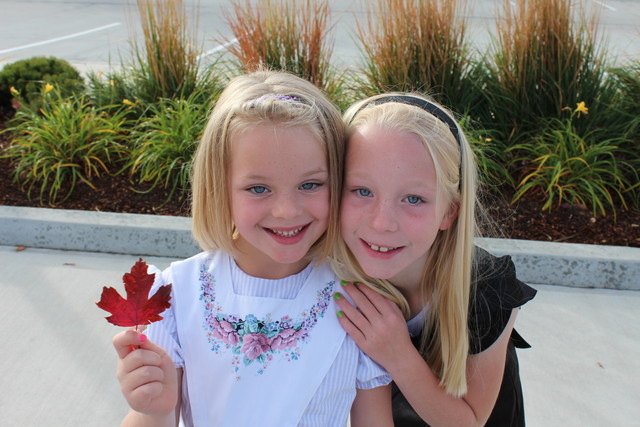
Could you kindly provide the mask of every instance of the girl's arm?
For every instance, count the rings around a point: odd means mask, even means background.
[[[439,379],[431,370],[418,351],[411,342],[403,316],[396,305],[366,286],[347,285],[345,289],[353,299],[358,310],[342,297],[336,300],[344,314],[340,319],[341,324],[363,351],[387,370],[412,407],[424,421],[433,426],[451,425],[460,426],[484,425],[491,413],[498,395],[504,370],[507,346],[516,317],[514,309],[508,324],[496,342],[480,354],[469,356],[467,366],[467,392],[463,397],[457,398],[447,393],[439,384]]]
[[[350,420],[351,427],[369,426],[374,427],[393,426],[393,421],[391,403],[391,384],[385,386],[381,386],[369,389],[357,389],[356,397],[351,409]]]
[[[122,392],[131,409],[123,421],[122,426],[132,426],[141,427],[145,426],[170,427],[177,426],[180,413],[182,373],[182,369],[176,369],[169,355],[160,347],[153,343],[137,332],[130,330],[116,335],[113,340],[113,344],[118,354],[117,377],[120,383]]]

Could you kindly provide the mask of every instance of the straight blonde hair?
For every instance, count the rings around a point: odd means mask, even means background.
[[[439,232],[431,248],[423,270],[420,286],[423,303],[429,306],[423,330],[420,352],[447,392],[456,396],[462,396],[467,391],[466,370],[469,347],[468,314],[471,291],[472,262],[474,253],[474,237],[477,231],[475,216],[477,177],[476,165],[471,148],[450,113],[442,106],[419,94],[390,93],[371,97],[357,103],[348,109],[343,118],[347,126],[347,136],[366,125],[375,126],[381,130],[414,134],[423,143],[432,157],[436,173],[439,199],[451,205],[457,205],[458,215],[452,226]],[[388,281],[370,277],[365,274],[341,237],[336,241],[332,261],[336,270],[346,280],[366,283],[388,298],[397,303],[408,319],[410,306],[403,295]],[[458,135],[457,140],[448,125],[431,113],[418,106],[392,101],[381,103],[374,102],[392,96],[411,97],[426,101],[444,112],[456,127]]]
[[[341,194],[344,151],[344,128],[339,111],[327,98],[323,92],[308,81],[288,73],[261,70],[231,79],[212,111],[193,161],[192,170],[192,201],[193,235],[203,250],[221,249],[230,254],[235,254],[235,243],[236,233],[231,212],[228,176],[230,161],[230,147],[236,135],[255,126],[266,123],[281,126],[304,127],[309,129],[323,145],[328,164],[330,196],[330,210],[327,230],[311,249],[310,257],[318,255],[321,260],[330,253],[332,243],[339,234],[338,222],[339,202]]]

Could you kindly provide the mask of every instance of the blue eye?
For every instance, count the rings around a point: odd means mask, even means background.
[[[249,188],[248,187],[248,191],[255,194],[262,194],[267,192],[268,191],[266,187],[262,186],[253,186]]]
[[[405,200],[410,204],[415,205],[424,202],[420,197],[411,195],[413,196],[408,196]]]
[[[372,193],[368,189],[362,188],[358,188],[360,189],[356,189],[355,191],[359,196],[366,197],[370,197]]]
[[[321,185],[320,183],[310,182],[309,183],[305,183],[303,184],[299,187],[301,190],[308,191],[313,190],[320,186]]]

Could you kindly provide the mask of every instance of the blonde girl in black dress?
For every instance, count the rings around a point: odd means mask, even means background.
[[[518,280],[510,257],[496,258],[473,244],[478,233],[476,223],[476,166],[471,148],[458,125],[443,107],[420,95],[395,93],[375,96],[355,104],[344,114],[349,135],[340,222],[342,238],[337,244],[334,267],[345,277],[343,290],[351,296],[357,308],[339,294],[334,296],[340,307],[338,314],[341,324],[363,350],[390,373],[395,383],[393,400],[395,426],[484,425],[509,426],[524,425],[524,409],[515,347],[527,347],[514,329],[518,308],[535,296],[535,290]]]

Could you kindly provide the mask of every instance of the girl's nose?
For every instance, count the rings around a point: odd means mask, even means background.
[[[379,201],[375,206],[370,219],[370,224],[373,229],[380,232],[388,232],[397,231],[397,223],[393,209],[389,202],[383,201]]]
[[[294,218],[300,215],[302,211],[301,203],[295,195],[289,194],[283,194],[274,201],[274,205],[272,211],[273,216],[279,218]]]

